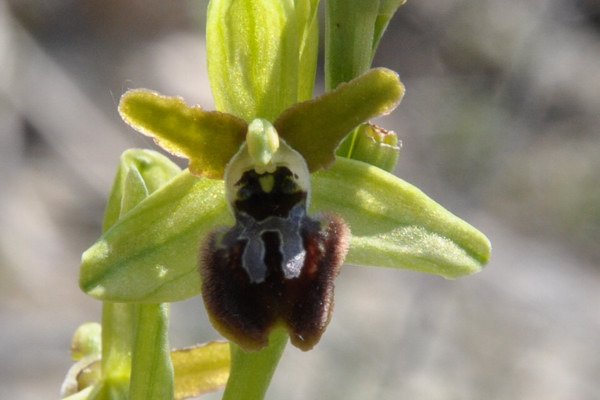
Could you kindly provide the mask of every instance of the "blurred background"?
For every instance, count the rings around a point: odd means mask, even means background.
[[[492,261],[482,273],[454,281],[407,271],[345,266],[336,284],[336,311],[329,329],[315,350],[305,354],[291,347],[286,350],[267,399],[600,399],[600,10],[598,0],[427,0],[411,0],[398,12],[382,42],[374,64],[397,70],[408,90],[400,107],[380,124],[397,131],[404,144],[396,174],[422,189],[437,201],[487,234],[493,245]],[[213,109],[205,68],[204,19],[207,0],[0,0],[0,399],[57,399],[61,382],[71,363],[68,351],[72,334],[80,323],[99,320],[101,306],[78,290],[79,255],[98,238],[105,204],[121,152],[130,147],[154,147],[153,143],[122,124],[116,108],[120,95],[128,88],[147,87]],[[172,305],[172,346],[183,346],[218,338],[207,320],[199,298]],[[218,400],[220,393],[205,397]]]

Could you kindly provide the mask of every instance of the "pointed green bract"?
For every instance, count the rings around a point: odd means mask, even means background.
[[[199,176],[205,176],[211,178],[222,179],[225,166],[244,141],[248,125],[242,120],[231,115],[213,111],[204,111],[198,106],[190,107],[180,97],[166,97],[151,91],[141,89],[127,91],[122,97],[119,106],[119,111],[124,121],[139,132],[152,137],[161,147],[175,155],[188,158],[190,162],[189,170]]]
[[[119,165],[105,212],[103,226],[103,231],[105,231],[113,225],[118,219],[122,212],[123,205],[123,199],[126,189],[127,182],[128,177],[132,170],[136,170],[135,174],[139,175],[138,180],[139,185],[144,187],[144,189],[139,188],[147,193],[137,201],[141,201],[146,195],[155,191],[173,177],[181,172],[180,168],[165,156],[157,152],[143,149],[129,149],[124,152],[120,158]],[[133,176],[129,176],[129,185],[135,185],[137,182],[132,182]],[[131,202],[131,192],[127,196]]]
[[[196,397],[208,392],[212,392],[222,388],[226,385],[229,375],[231,361],[230,352],[230,345],[226,342],[211,342],[203,345],[180,349],[171,352],[171,358],[173,363],[175,374],[175,399],[184,399],[192,397]]]
[[[319,171],[313,175],[313,208],[338,212],[351,226],[352,236],[350,248],[346,261],[351,264],[408,269],[441,275],[447,278],[455,278],[477,272],[488,262],[491,250],[489,241],[483,234],[467,223],[455,216],[425,195],[422,191],[389,173],[361,162],[342,158],[338,158],[334,167],[327,171]]]
[[[312,100],[297,104],[287,110],[275,121],[274,125],[280,136],[293,148],[303,155],[311,172],[331,166],[335,160],[335,150],[346,135],[358,125],[374,117],[391,112],[398,104],[404,95],[404,88],[396,73],[390,70],[382,68],[376,68],[343,85]]]
[[[314,84],[318,44],[318,25],[317,18],[318,0],[275,1],[269,0],[222,0],[209,3],[207,22],[207,49],[208,71],[214,98],[218,110],[235,115],[249,122],[257,117],[272,121],[284,110],[297,102],[311,99]]]

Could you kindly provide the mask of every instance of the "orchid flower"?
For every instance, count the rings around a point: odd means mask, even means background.
[[[404,95],[404,87],[396,73],[384,68],[368,69],[375,48],[389,20],[402,1],[357,1],[357,6],[341,7],[339,1],[328,2],[328,57],[328,91],[313,99],[318,39],[317,0],[282,1],[212,0],[209,6],[207,30],[208,70],[217,111],[208,111],[146,89],[129,90],[121,99],[118,110],[125,122],[172,154],[189,159],[189,168],[182,171],[166,158],[146,149],[125,154],[106,210],[104,234],[83,254],[79,284],[85,293],[114,307],[135,304],[133,315],[142,325],[145,311],[154,318],[164,304],[202,295],[213,326],[231,342],[231,373],[224,398],[261,398],[288,338],[303,351],[316,346],[332,315],[335,278],[343,264],[408,269],[435,274],[451,279],[480,271],[490,257],[490,243],[483,234],[439,205],[415,187],[390,173],[397,160],[399,147],[396,135],[369,123],[372,118],[392,112]],[[366,58],[356,68],[344,69],[344,42],[336,42],[331,26],[346,28],[334,21],[340,10],[353,12],[364,20],[373,20],[370,35],[364,42]],[[156,326],[166,326],[166,317],[157,318]],[[111,353],[102,349],[103,366]],[[167,368],[162,372],[166,380],[174,373]],[[131,398],[145,398],[130,390]],[[134,385],[135,359],[130,378]]]

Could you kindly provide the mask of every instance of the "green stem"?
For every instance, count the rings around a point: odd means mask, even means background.
[[[372,60],[375,25],[379,11],[379,1],[369,0],[328,0],[326,4],[325,49],[325,78],[327,91],[334,89],[342,82],[347,82],[367,71],[370,67]]]
[[[326,90],[333,90],[341,83],[350,81],[367,71],[370,67],[372,62],[375,26],[379,11],[379,2],[371,0],[328,0],[326,4],[325,49],[325,74]],[[349,158],[356,131],[352,131],[340,145],[335,154]]]
[[[169,308],[167,303],[160,304],[135,304],[135,336],[131,374],[130,393],[130,400],[162,400],[173,399],[174,393],[174,374],[169,350],[168,337],[168,318]]]
[[[132,344],[133,304],[104,302],[102,316],[102,368],[104,379],[103,387],[100,395],[95,398],[118,399],[127,399],[126,395],[129,384]]]
[[[231,367],[230,376],[224,393],[223,400],[263,400],[268,387],[288,340],[288,335],[286,331],[282,330],[275,330],[271,335],[268,347],[258,352],[246,352],[234,343],[230,343],[231,349]]]

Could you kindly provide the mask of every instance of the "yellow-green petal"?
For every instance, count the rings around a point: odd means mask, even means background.
[[[196,397],[202,394],[218,390],[225,386],[229,377],[230,365],[230,345],[226,342],[212,342],[203,345],[180,349],[175,350],[171,352],[171,357],[175,373],[175,399],[184,399],[192,397]]]
[[[397,106],[404,94],[404,88],[396,72],[383,68],[373,69],[348,83],[342,84],[334,90],[312,100],[297,104],[287,110],[275,121],[274,125],[280,136],[293,148],[303,155],[311,172],[324,168],[330,167],[335,161],[335,150],[339,145],[341,141],[352,129],[374,117],[391,112]]]
[[[245,138],[247,127],[246,122],[232,115],[222,113],[215,111],[204,111],[198,106],[188,106],[180,97],[167,97],[151,91],[141,89],[127,91],[121,98],[119,106],[119,111],[124,121],[142,134],[152,137],[161,147],[175,155],[188,158],[190,162],[189,170],[196,175],[219,179],[223,177],[225,167],[227,163],[239,149]]]
[[[478,272],[489,260],[491,250],[489,240],[479,231],[442,207],[417,188],[380,169],[361,162],[342,158],[338,158],[334,167],[326,171],[319,171],[313,175],[312,209],[338,212],[350,224],[352,233],[350,249],[346,262],[354,264],[408,269],[441,275],[447,278],[453,278]]]

